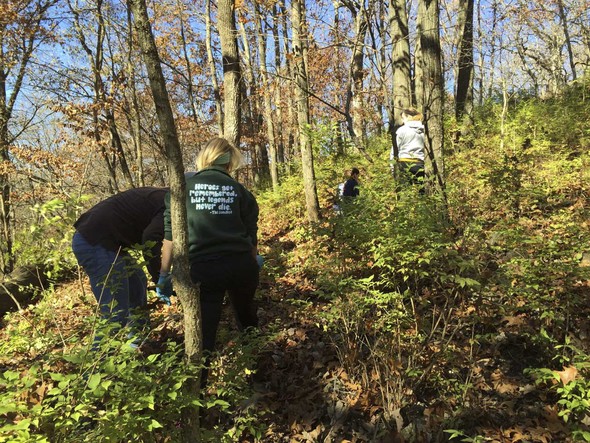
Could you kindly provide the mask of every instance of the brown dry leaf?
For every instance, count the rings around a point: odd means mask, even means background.
[[[507,327],[508,326],[519,326],[524,324],[525,323],[525,319],[521,316],[504,316],[502,320],[503,324],[505,322]]]
[[[509,429],[503,431],[503,436],[510,439],[511,442],[517,442],[525,440],[525,438],[528,436],[515,428],[509,428]]]
[[[492,373],[490,377],[490,379],[494,382],[499,381],[502,377],[503,379],[504,375],[502,371],[500,369],[496,368]]]
[[[518,391],[519,387],[520,386],[510,383],[500,382],[495,384],[495,389],[498,393],[503,394],[512,394]]]
[[[42,402],[46,393],[48,389],[47,385],[44,381],[35,391],[34,393],[35,395],[30,396],[29,401],[33,404],[37,404]]]
[[[309,432],[305,431],[302,432],[303,437],[309,442],[313,442],[317,441],[317,438],[320,434],[322,430],[322,426],[318,425],[315,429]]]
[[[550,431],[542,427],[534,427],[536,428],[529,429],[530,436],[533,441],[537,442],[548,443],[552,441],[552,436]]]
[[[574,366],[570,366],[561,371],[556,371],[560,378],[562,383],[565,385],[572,381],[576,378],[578,371]]]
[[[558,410],[556,406],[550,406],[548,405],[544,407],[543,415],[546,421],[544,426],[549,430],[553,432],[559,432],[564,429],[564,425],[561,419],[558,414]]]

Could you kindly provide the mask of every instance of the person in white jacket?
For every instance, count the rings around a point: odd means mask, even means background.
[[[408,108],[403,110],[401,115],[403,123],[396,131],[396,142],[398,150],[398,156],[396,159],[394,150],[391,151],[390,158],[392,165],[396,160],[399,165],[400,177],[403,182],[408,180],[412,183],[420,186],[420,193],[424,192],[423,186],[424,178],[424,162],[425,130],[422,121],[422,114],[414,108]]]

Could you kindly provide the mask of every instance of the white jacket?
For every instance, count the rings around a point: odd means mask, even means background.
[[[398,150],[398,158],[403,159],[403,158],[410,159],[424,160],[424,141],[425,133],[423,124],[419,121],[408,121],[396,130],[396,139]],[[389,159],[393,160],[393,148]]]

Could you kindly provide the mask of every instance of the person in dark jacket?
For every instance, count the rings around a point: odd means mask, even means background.
[[[158,282],[162,242],[164,234],[164,199],[169,188],[143,187],[122,192],[100,202],[79,217],[74,225],[76,229],[72,242],[72,248],[80,266],[85,270],[89,277],[92,290],[104,318],[117,323],[121,326],[130,326],[131,315],[147,305],[147,278],[141,266],[128,252],[135,246],[142,245],[144,258],[146,258],[148,270],[154,283]],[[143,325],[148,321],[144,313]]]
[[[188,228],[188,250],[192,283],[200,285],[203,348],[207,355],[213,350],[226,291],[233,307],[238,326],[241,330],[259,325],[254,298],[259,279],[259,265],[257,261],[257,226],[259,210],[256,200],[252,193],[229,175],[241,165],[241,153],[225,139],[214,138],[206,144],[197,157],[197,174],[186,179],[187,196],[186,201]],[[157,291],[160,297],[171,295],[170,275],[172,260],[173,239],[170,214],[170,193],[166,197],[165,225],[160,278]],[[206,370],[202,376],[202,384],[206,382]]]
[[[358,188],[359,184],[358,180],[359,178],[360,172],[358,168],[355,167],[351,169],[350,178],[344,183],[344,187],[342,193],[342,197],[354,197],[358,196],[360,192]]]

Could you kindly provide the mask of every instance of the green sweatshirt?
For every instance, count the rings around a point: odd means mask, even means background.
[[[259,210],[256,200],[252,193],[225,172],[223,168],[211,167],[198,172],[193,176],[186,179],[187,195],[186,201],[189,241],[189,261],[201,260],[234,253],[251,252],[257,243],[257,225]],[[166,208],[164,214],[164,238],[172,241],[172,234],[170,212],[170,192],[165,197]]]

